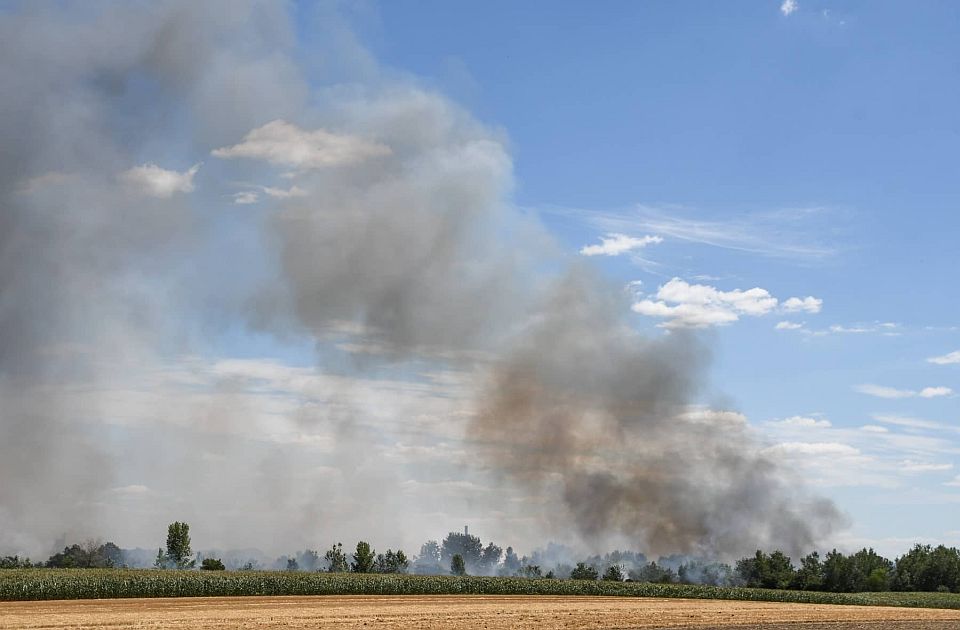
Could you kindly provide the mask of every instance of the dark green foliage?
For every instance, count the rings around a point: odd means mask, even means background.
[[[451,574],[455,576],[462,576],[466,575],[466,569],[464,559],[462,555],[458,553],[453,555],[451,561]]]
[[[891,584],[894,591],[937,591],[942,587],[953,592],[960,590],[960,552],[955,548],[948,548],[942,545],[933,548],[929,545],[917,544],[906,554],[897,560]]]
[[[579,562],[570,574],[570,578],[576,580],[597,580],[599,576],[597,569],[582,562]]]
[[[299,571],[300,569],[298,562],[295,558],[288,558],[286,562],[286,571]]]
[[[441,563],[447,565],[452,561],[453,555],[460,554],[467,570],[473,573],[479,572],[482,562],[483,545],[478,537],[464,533],[450,532],[441,544]]]
[[[402,550],[394,551],[389,549],[385,554],[378,554],[374,563],[373,572],[378,573],[407,573],[409,566],[409,562],[406,556]]]
[[[793,588],[801,590],[820,590],[823,585],[823,567],[818,552],[812,552],[800,560],[800,566],[797,570],[794,579]]]
[[[195,565],[195,561],[191,559],[192,554],[191,545],[191,541],[189,533],[189,524],[180,522],[174,522],[169,525],[168,529],[165,558],[166,566],[170,568],[181,569],[191,568]]]
[[[503,549],[491,542],[482,550],[478,568],[480,573],[487,575],[491,575],[497,568],[503,554]]]
[[[604,573],[602,577],[603,580],[607,581],[622,582],[625,578],[622,567],[619,565],[610,565]]]
[[[103,544],[93,541],[89,541],[82,546],[76,544],[64,548],[63,552],[55,554],[48,559],[46,566],[52,568],[114,568],[122,566],[122,552],[116,545],[110,542]]]
[[[343,573],[348,571],[348,566],[347,559],[342,547],[342,543],[338,542],[331,547],[324,555],[324,559],[327,564],[327,571],[331,573]]]
[[[755,587],[777,589],[785,589],[795,581],[795,572],[790,559],[782,552],[778,550],[769,555],[758,549],[756,553],[752,558],[743,558],[736,564],[736,572],[745,585],[749,587]]]
[[[519,573],[520,577],[531,578],[538,578],[542,577],[542,573],[541,569],[539,565],[524,564],[521,569]]]
[[[360,540],[357,544],[351,565],[351,571],[355,573],[369,573],[373,571],[376,555],[375,551],[371,549],[369,543]]]
[[[21,558],[17,555],[12,556],[0,557],[0,569],[26,569],[34,567],[29,558]],[[39,562],[37,567],[41,566]]]
[[[661,567],[655,562],[649,562],[640,569],[629,571],[629,578],[633,581],[666,584],[674,583],[678,581],[677,575],[668,567]]]
[[[837,592],[853,592],[854,588],[854,565],[851,559],[834,549],[826,554],[823,563],[823,589],[828,591]]]
[[[201,563],[200,568],[201,570],[212,571],[224,571],[225,567],[220,559],[210,558],[204,558]]]
[[[856,592],[889,590],[889,576],[893,573],[894,563],[878,554],[872,549],[864,548],[851,556],[852,591]]]

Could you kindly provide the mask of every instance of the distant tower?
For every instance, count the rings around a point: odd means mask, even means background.
[[[469,536],[469,532],[468,527],[466,524],[464,527],[464,534],[465,536]]]

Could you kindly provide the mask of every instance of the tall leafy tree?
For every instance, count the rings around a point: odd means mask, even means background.
[[[168,564],[172,567],[178,569],[192,568],[196,562],[190,557],[192,556],[191,541],[189,531],[189,524],[177,521],[169,525],[168,529],[166,547],[166,559]]]
[[[343,550],[342,543],[338,542],[325,552],[324,559],[327,564],[327,571],[333,573],[342,573],[348,571],[348,565],[347,558]]]
[[[482,542],[479,537],[464,533],[454,532],[450,532],[442,542],[441,547],[441,563],[446,564],[452,561],[452,557],[457,554],[461,555],[468,570],[474,573],[480,565],[483,548]]]
[[[503,554],[503,549],[491,542],[482,550],[479,564],[480,572],[491,576],[495,571]]]
[[[440,546],[437,541],[429,540],[422,545],[413,567],[414,572],[418,574],[440,574],[444,572],[441,562],[441,555]]]
[[[372,572],[376,558],[376,553],[373,551],[368,543],[364,541],[357,542],[355,553],[353,555],[354,560],[351,564],[351,570],[356,573],[368,573]]]

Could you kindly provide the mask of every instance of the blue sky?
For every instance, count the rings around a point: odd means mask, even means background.
[[[572,435],[603,434],[570,456],[576,473],[593,473],[599,456],[612,453],[611,476],[689,446],[688,495],[710,485],[717,452],[784,464],[769,475],[770,505],[801,512],[810,496],[833,498],[847,522],[815,538],[820,548],[873,546],[894,557],[916,541],[960,543],[960,302],[957,291],[960,117],[960,6],[952,2],[572,2],[192,3],[59,7],[0,1],[0,41],[13,42],[0,57],[0,202],[5,210],[0,252],[19,252],[0,279],[0,333],[14,342],[0,348],[0,441],[36,458],[1,457],[0,552],[42,554],[56,538],[104,537],[124,546],[154,547],[166,521],[190,521],[200,547],[257,547],[274,554],[360,537],[410,550],[468,522],[472,532],[528,552],[548,538],[594,552],[618,546],[648,550],[629,527],[578,537],[553,463],[536,485],[479,454],[476,426],[496,377],[555,315],[562,334],[527,360],[569,387],[612,379],[597,407],[558,395],[545,407],[571,408]],[[688,370],[697,384],[644,427],[665,449],[648,452],[644,432],[618,424],[619,369],[637,365],[590,354],[647,338],[679,353],[688,334],[701,342]],[[550,295],[570,277],[593,279],[568,312],[554,310]],[[562,364],[593,333],[583,380]],[[672,354],[648,354],[668,384]]]
[[[605,271],[618,282],[641,280],[649,293],[673,277],[727,291],[760,287],[781,298],[812,295],[824,301],[820,313],[768,314],[714,327],[707,333],[715,343],[710,395],[746,414],[754,425],[796,416],[824,419],[849,436],[808,428],[796,435],[769,438],[852,446],[863,456],[889,460],[890,489],[858,480],[871,465],[856,457],[826,489],[853,517],[855,536],[873,539],[948,536],[958,515],[956,488],[943,485],[956,477],[958,398],[909,395],[929,387],[960,388],[957,365],[928,362],[960,347],[956,318],[960,181],[957,175],[960,87],[957,3],[821,2],[800,0],[789,14],[777,3],[573,3],[385,3],[358,20],[372,47],[386,63],[412,73],[464,103],[479,117],[506,130],[515,159],[516,203],[537,213],[571,251],[596,242],[605,231],[657,236],[648,216],[675,218],[677,235],[643,248],[641,263],[626,255],[602,260]],[[863,439],[855,432],[864,425],[943,439],[943,451],[913,452]],[[901,416],[943,424],[934,430],[885,424],[876,417]],[[698,242],[695,226],[705,222],[716,231],[717,245]],[[902,390],[877,397],[856,390],[867,383]],[[933,471],[902,473],[921,458]],[[605,230],[597,215],[617,217],[616,229]],[[805,325],[801,330],[774,330],[782,320]],[[637,316],[636,326],[653,330],[651,319]]]

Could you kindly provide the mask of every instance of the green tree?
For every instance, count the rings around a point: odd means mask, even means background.
[[[768,557],[761,550],[757,550],[754,556],[741,558],[736,564],[735,569],[736,573],[746,586],[751,587],[760,587],[762,584],[762,580],[767,571],[767,567]]]
[[[800,560],[800,566],[795,574],[793,587],[800,590],[816,591],[821,589],[823,584],[823,569],[818,552],[814,551]]]
[[[162,548],[158,548],[158,552],[154,563],[154,567],[160,569],[164,569],[169,568],[167,558]]]
[[[611,581],[622,582],[625,578],[623,569],[620,565],[614,564],[607,568],[602,577],[603,581]]]
[[[354,561],[351,564],[351,571],[357,573],[369,573],[373,570],[376,554],[371,548],[369,544],[363,540],[357,543],[355,552],[353,556]]]
[[[677,581],[677,575],[668,567],[661,567],[655,562],[649,562],[638,570],[630,570],[629,575],[630,579],[640,582],[661,583],[673,583]]]
[[[327,571],[333,573],[342,573],[348,571],[348,566],[347,559],[342,547],[342,543],[337,542],[324,554],[324,559],[327,564]]]
[[[409,566],[409,561],[402,550],[395,551],[389,550],[384,554],[378,554],[374,563],[373,572],[378,573],[407,573]]]
[[[300,568],[296,558],[287,558],[286,565],[286,570],[288,571],[295,572],[300,570]]]
[[[850,557],[852,589],[857,592],[868,591],[875,592],[889,590],[889,576],[893,573],[894,566],[892,562],[876,553],[873,549],[864,548]]]
[[[520,559],[514,551],[512,547],[508,546],[505,552],[503,564],[499,572],[501,575],[510,576],[518,574],[521,568],[521,563]]]
[[[415,560],[413,569],[415,574],[440,574],[444,572],[440,562],[441,558],[440,547],[437,541],[429,540],[422,545],[419,554]]]
[[[210,558],[204,558],[201,563],[200,568],[201,570],[214,571],[224,571],[225,567],[220,559]]]
[[[466,574],[466,569],[464,559],[462,555],[458,553],[453,555],[451,561],[451,575],[462,576]]]
[[[520,574],[522,577],[531,578],[542,578],[542,573],[541,569],[539,565],[528,564],[524,564],[521,569]]]
[[[166,559],[168,566],[178,569],[184,569],[191,568],[195,565],[195,561],[191,559],[192,554],[191,545],[191,541],[189,533],[189,524],[180,521],[169,524],[168,528],[166,550]]]
[[[835,549],[826,554],[823,563],[823,584],[824,590],[835,592],[852,592],[854,589],[854,566],[852,560]]]
[[[479,566],[480,572],[486,575],[492,575],[494,574],[503,554],[503,549],[491,542],[481,551]]]
[[[597,580],[599,576],[597,569],[592,566],[588,565],[583,562],[578,562],[575,568],[571,571],[570,576],[571,579],[582,580]]]
[[[781,589],[787,589],[793,581],[795,576],[795,571],[791,559],[780,550],[776,550],[767,558],[766,571],[762,578],[762,584],[764,588]]]
[[[483,546],[480,538],[466,533],[450,532],[441,544],[441,563],[445,565],[450,562],[455,554],[459,554],[463,558],[466,568],[474,574],[481,565]]]

